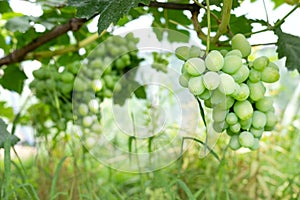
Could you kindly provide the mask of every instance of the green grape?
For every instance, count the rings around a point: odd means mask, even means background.
[[[239,140],[239,136],[237,135],[233,135],[230,140],[229,145],[229,146],[232,150],[236,150],[240,148],[241,146]]]
[[[224,58],[227,54],[228,52],[228,50],[224,49],[221,49],[220,52]]]
[[[115,62],[116,68],[120,70],[124,69],[126,67],[126,63],[121,59],[117,59]]]
[[[216,109],[214,108],[213,110],[212,117],[214,121],[219,122],[224,122],[227,114],[227,110]]]
[[[211,98],[211,92],[210,91],[206,89],[202,94],[198,95],[199,98],[203,100],[207,100]]]
[[[188,83],[188,87],[191,93],[195,95],[199,95],[203,93],[205,91],[205,87],[203,83],[203,77],[201,76],[197,76],[199,77],[192,77],[190,78]]]
[[[98,134],[102,133],[102,128],[100,124],[98,123],[94,123],[93,125],[92,123],[91,129],[94,133],[98,133]]]
[[[252,117],[253,113],[253,108],[251,103],[247,100],[243,101],[239,101],[235,102],[235,103],[233,108],[235,113],[239,118],[239,119],[244,120],[246,120]]]
[[[243,83],[238,86],[240,86],[238,92],[237,92],[232,95],[236,100],[240,101],[244,101],[249,97],[250,93],[249,87],[245,84]]]
[[[74,83],[74,90],[78,92],[82,92],[86,90],[87,90],[87,86],[85,82],[81,79],[80,78],[76,78],[75,82]]]
[[[69,83],[73,82],[74,78],[74,75],[72,73],[68,72],[67,73],[66,71],[62,73],[61,76],[61,80],[65,83]]]
[[[179,84],[183,87],[187,88],[188,87],[188,83],[191,76],[187,73],[184,73],[180,75],[179,78]]]
[[[191,58],[187,60],[184,65],[185,70],[191,75],[194,76],[198,76],[202,74],[205,70],[205,65],[204,61],[200,58]]]
[[[46,78],[47,71],[42,68],[39,69],[34,71],[33,72],[33,76],[37,79],[38,79],[42,80]]]
[[[255,103],[256,110],[257,108],[259,111],[266,112],[272,109],[273,107],[273,98],[269,96],[266,96],[262,98],[256,102]]]
[[[254,111],[252,119],[252,126],[257,129],[261,129],[265,127],[267,120],[267,119],[266,115],[262,112],[255,110],[257,111]]]
[[[249,148],[252,150],[257,150],[258,149],[260,145],[259,144],[259,139],[258,138],[254,138],[254,142],[252,146]]]
[[[234,84],[235,86],[235,82],[234,79],[230,75],[223,73],[224,74],[220,74],[220,78],[221,80],[220,84],[218,88],[221,92],[227,95],[230,95],[234,93],[235,89]]]
[[[211,50],[213,51],[209,52],[205,59],[205,64],[207,68],[208,69],[212,71],[217,71],[221,70],[224,64],[224,59],[222,55],[219,51],[215,50]]]
[[[92,83],[92,88],[94,92],[99,92],[102,88],[103,85],[102,84],[101,80],[95,79],[97,80],[93,80]]]
[[[216,105],[221,103],[225,103],[224,102],[226,98],[226,96],[218,90],[214,90],[212,93],[210,101],[211,101],[211,104]]]
[[[203,82],[205,87],[209,90],[214,90],[220,85],[221,79],[218,73],[210,71],[208,72],[203,75]]]
[[[243,83],[246,79],[247,80],[248,77],[250,72],[249,73],[249,69],[246,65],[242,65],[242,66],[238,71],[231,75],[235,81],[235,82],[239,83]]]
[[[250,55],[251,53],[251,46],[249,42],[247,40],[244,35],[240,34],[237,34],[232,38],[231,43],[232,49],[236,49],[239,50],[244,58]]]
[[[186,60],[189,58],[189,52],[190,48],[186,46],[180,46],[182,47],[178,47],[175,51],[175,53],[177,57],[178,58],[185,61]]]
[[[261,80],[264,82],[269,83],[273,83],[279,80],[280,76],[279,71],[276,69],[272,67],[268,67],[270,66],[267,67],[262,71],[261,76]]]
[[[260,99],[264,97],[266,90],[266,89],[262,82],[253,83],[249,81],[248,80],[247,84],[250,90],[250,96],[249,94],[250,99],[254,101],[258,101]]]
[[[94,119],[93,121],[93,117],[89,116],[84,116],[82,120],[82,125],[85,127],[90,127],[93,123]]]
[[[265,129],[266,131],[270,131],[273,130],[277,122],[277,118],[274,112],[270,111],[269,110],[266,114],[267,119]]]
[[[230,130],[234,133],[239,133],[241,129],[241,127],[240,123],[235,123],[237,124],[234,124],[230,126]]]
[[[227,95],[224,104],[225,102],[225,108],[229,110],[234,104],[235,103],[235,99],[232,97]]]
[[[242,66],[243,62],[242,64],[242,58],[236,55],[231,55],[227,56],[229,55],[227,54],[224,59],[224,64],[222,70],[224,72],[229,74],[233,74],[237,72]]]
[[[189,58],[194,58],[203,56],[203,52],[200,48],[195,46],[191,46],[189,50]]]
[[[249,130],[251,128],[252,122],[252,116],[251,118],[244,120],[239,120],[240,125],[241,123],[241,128],[244,130]]]
[[[243,57],[241,51],[238,50],[238,49],[234,49],[230,51],[225,55],[228,56],[233,55],[237,56],[241,58]]]
[[[224,122],[220,122],[214,121],[213,124],[213,129],[218,133],[220,133],[224,131],[225,129],[225,122],[223,121]]]
[[[211,99],[206,99],[208,100],[204,100],[204,105],[208,108],[213,108],[213,103],[212,105]]]
[[[113,89],[114,85],[114,81],[112,76],[110,75],[106,75],[103,77],[104,83],[105,81],[105,86],[110,89]]]
[[[255,138],[261,138],[264,131],[264,128],[260,129],[257,129],[253,127],[252,128],[251,126],[250,131],[253,135]]]
[[[266,56],[262,56],[257,58],[253,61],[253,68],[258,71],[263,71],[267,66],[269,62],[269,60]]]
[[[226,119],[225,120],[228,125],[233,125],[237,123],[238,122],[238,118],[235,113],[231,112],[226,115]]]
[[[90,65],[91,68],[94,69],[98,68],[99,69],[103,67],[103,64],[102,59],[98,58],[97,58],[93,60],[92,60],[89,65]]]
[[[262,76],[261,72],[258,71],[254,69],[251,69],[249,75],[249,80],[254,83],[261,81],[261,76]]]
[[[89,111],[88,106],[85,104],[81,103],[78,107],[78,113],[83,116],[87,115]]]
[[[99,111],[99,104],[97,100],[95,99],[91,99],[88,104],[88,106],[89,110],[93,113],[98,113]]]
[[[72,92],[73,88],[73,84],[71,83],[66,83],[62,84],[62,87],[60,89],[63,94],[70,94]]]
[[[244,131],[240,133],[239,138],[239,142],[241,145],[241,146],[249,148],[253,146],[255,141],[253,136],[250,132]]]

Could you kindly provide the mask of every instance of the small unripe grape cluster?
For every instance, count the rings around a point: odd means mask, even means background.
[[[35,92],[37,97],[44,103],[50,106],[51,120],[62,126],[60,126],[63,131],[66,126],[61,125],[66,124],[69,120],[74,120],[84,127],[93,129],[93,125],[96,119],[100,118],[100,103],[106,98],[111,98],[114,92],[122,90],[122,85],[117,82],[121,76],[129,70],[138,65],[141,60],[137,55],[137,47],[138,39],[134,37],[132,33],[128,33],[125,37],[117,36],[110,37],[94,49],[86,59],[81,62],[72,62],[65,67],[47,66],[42,66],[40,69],[33,71],[34,79],[29,87]]]
[[[264,83],[273,83],[280,79],[279,67],[264,56],[256,58],[253,62],[249,62],[247,59],[251,52],[251,46],[243,34],[236,34],[231,41],[231,51],[223,50],[219,51],[215,50],[210,51],[204,58],[200,53],[196,54],[190,54],[191,48],[184,46],[177,48],[175,53],[178,58],[184,61],[182,69],[182,73],[179,78],[179,83],[184,87],[188,88],[191,93],[197,98],[203,100],[205,106],[212,109],[213,129],[217,132],[221,132],[226,131],[229,136],[231,136],[229,147],[235,150],[244,147],[254,150],[259,147],[259,141],[264,131],[270,131],[275,127],[277,120],[274,111],[272,96],[266,96],[266,88]]]

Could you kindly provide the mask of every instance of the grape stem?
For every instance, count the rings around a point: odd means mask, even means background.
[[[210,37],[211,29],[211,25],[210,14],[211,16],[210,8],[210,4],[209,0],[206,0],[207,8],[207,20],[208,28],[207,39],[206,54],[206,56],[209,52],[210,48]]]
[[[212,40],[212,43],[216,43],[222,34],[226,33],[228,31],[228,27],[230,20],[230,14],[232,7],[232,0],[223,0],[222,14],[221,23],[220,23],[217,31],[216,34]]]

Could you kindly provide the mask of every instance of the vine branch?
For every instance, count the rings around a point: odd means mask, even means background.
[[[16,63],[24,60],[25,57],[28,53],[33,51],[44,44],[68,32],[69,31],[75,31],[79,30],[84,23],[88,21],[89,20],[85,19],[71,18],[68,23],[61,25],[58,26],[49,32],[48,32],[41,36],[35,39],[31,42],[23,47],[12,52],[6,56],[0,59],[0,68],[4,65]]]

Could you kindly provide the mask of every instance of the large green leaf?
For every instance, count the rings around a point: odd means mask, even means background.
[[[11,135],[7,130],[7,125],[0,117],[0,148],[4,148],[4,144],[7,138],[11,139],[10,140],[11,147],[12,146],[14,146],[20,139],[14,135]]]
[[[282,32],[281,28],[277,28],[275,31],[275,33],[278,37],[277,46],[278,47],[277,50],[279,58],[287,57],[286,58],[286,67],[290,70],[292,70],[297,69],[300,73],[300,64],[299,60],[300,50],[300,37],[289,34]]]
[[[161,11],[157,9],[149,9],[149,12],[153,15],[154,19],[152,25],[154,27],[155,27],[154,31],[159,41],[163,40],[163,35],[166,31],[168,41],[173,42],[188,42],[189,38],[189,31],[182,29],[176,24],[175,25],[174,21],[179,24],[184,26],[188,26],[191,25],[191,20],[185,15],[183,11],[179,10],[172,10],[166,9]],[[174,30],[172,31],[169,30]]]
[[[77,9],[77,16],[80,17],[85,18],[89,18],[95,15],[96,14],[100,14],[100,17],[98,23],[98,32],[99,34],[105,29],[112,23],[116,24],[118,21],[120,19],[129,12],[131,8],[137,7],[139,3],[148,4],[150,3],[150,0],[85,0],[81,1],[75,0],[69,0],[68,3],[72,6],[76,7]]]
[[[18,66],[14,65],[7,67],[4,70],[4,74],[2,78],[0,79],[0,83],[3,87],[3,88],[14,91],[20,94],[22,92],[24,83],[24,80],[28,78],[26,76],[25,74]]]

